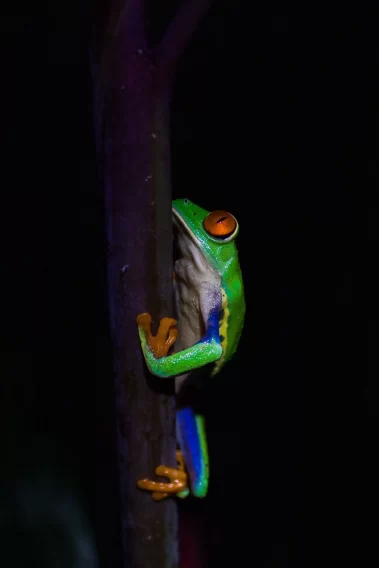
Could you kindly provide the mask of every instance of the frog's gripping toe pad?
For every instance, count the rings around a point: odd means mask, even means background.
[[[167,355],[170,348],[175,342],[178,335],[178,331],[176,327],[177,322],[174,318],[165,317],[161,319],[156,337],[151,334],[151,315],[148,313],[142,313],[137,316],[137,323],[140,329],[144,331],[150,350],[151,350],[157,359]]]
[[[146,478],[138,481],[137,485],[139,489],[152,492],[152,498],[156,501],[161,501],[170,495],[174,495],[182,498],[187,496],[189,492],[187,482],[187,475],[184,468],[184,461],[181,452],[177,451],[177,460],[179,465],[179,469],[172,468],[162,465],[158,466],[155,471],[156,475],[168,478],[170,482],[158,482]]]

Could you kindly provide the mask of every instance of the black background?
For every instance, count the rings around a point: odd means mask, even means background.
[[[172,106],[173,197],[187,197],[207,209],[228,209],[240,222],[238,245],[246,292],[247,318],[239,352],[230,367],[203,392],[208,408],[209,445],[212,458],[212,483],[207,501],[183,505],[195,513],[210,567],[248,558],[247,566],[304,566],[304,485],[307,470],[309,499],[319,501],[318,547],[336,539],[329,527],[338,507],[341,485],[334,470],[343,449],[340,410],[346,410],[345,395],[352,350],[352,326],[353,202],[354,189],[362,191],[375,169],[374,149],[369,144],[369,109],[376,99],[362,47],[370,36],[366,26],[370,18],[342,12],[282,3],[218,2],[206,17],[179,65]],[[71,456],[90,518],[94,508],[93,453],[98,404],[92,382],[96,369],[96,351],[107,348],[106,289],[102,192],[97,183],[92,120],[91,78],[88,62],[89,31],[92,14],[83,2],[79,8],[55,5],[42,13],[34,6],[12,11],[3,19],[2,126],[4,153],[1,216],[3,233],[2,319],[3,433],[9,464],[28,464],[34,459],[29,440],[38,432],[50,432],[51,444]],[[167,15],[163,10],[158,24],[163,25],[173,3],[167,3]],[[371,228],[371,244],[375,243],[376,228]]]

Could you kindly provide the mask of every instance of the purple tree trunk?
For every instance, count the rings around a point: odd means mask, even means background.
[[[108,272],[111,333],[113,346],[115,390],[118,419],[118,446],[120,465],[122,524],[128,566],[177,566],[177,516],[175,504],[168,500],[157,507],[149,495],[139,492],[136,487],[137,479],[153,475],[156,466],[162,463],[175,465],[175,410],[173,397],[155,392],[147,382],[136,326],[136,314],[150,310],[156,323],[164,315],[173,314],[172,297],[172,257],[171,202],[169,175],[169,144],[164,118],[167,112],[167,92],[161,91],[143,57],[136,52],[128,57],[128,63],[115,71],[105,108],[105,174],[108,226]]]
[[[95,116],[99,157],[101,161],[106,198],[106,214],[108,251],[108,288],[111,336],[113,351],[114,388],[120,487],[120,500],[124,566],[136,568],[163,567],[173,568],[178,566],[177,513],[175,501],[168,499],[160,503],[153,502],[149,494],[140,492],[136,486],[137,479],[154,475],[155,467],[161,463],[175,466],[175,407],[173,381],[151,381],[145,369],[137,332],[136,314],[150,310],[156,325],[161,317],[173,315],[172,290],[172,249],[169,114],[170,95],[176,61],[187,44],[193,31],[210,4],[208,0],[194,0],[183,3],[159,46],[152,51],[148,49],[144,29],[143,0],[129,0],[121,12],[104,56],[100,70],[101,80],[94,87],[102,99]]]

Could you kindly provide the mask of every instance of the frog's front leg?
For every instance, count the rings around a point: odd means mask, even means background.
[[[171,377],[183,374],[218,360],[222,354],[222,349],[219,338],[218,327],[212,325],[212,329],[208,329],[207,334],[196,344],[188,348],[174,354],[167,356],[169,348],[175,343],[178,333],[176,326],[176,320],[172,318],[162,318],[158,330],[157,335],[153,336],[151,332],[151,317],[149,313],[144,313],[137,316],[138,330],[144,357],[147,365],[151,373],[160,377]]]
[[[162,318],[156,337],[151,335],[151,317],[148,313],[141,314],[137,317],[137,321],[142,350],[149,370],[154,374],[161,377],[171,377],[185,373],[217,360],[222,356],[218,327],[217,309],[209,319],[207,333],[198,343],[180,352],[167,356],[168,350],[174,343],[177,337],[176,320],[169,318]],[[178,440],[189,472],[191,491],[196,497],[202,497],[206,495],[208,484],[208,456],[203,421],[202,417],[195,415],[191,409],[180,409],[177,418],[177,428]],[[154,500],[161,500],[174,494],[184,499],[189,493],[187,475],[184,468],[183,455],[178,451],[177,456],[179,466],[178,470],[161,465],[156,470],[156,475],[167,477],[170,482],[159,482],[147,479],[139,480],[137,484],[140,489],[151,491]]]

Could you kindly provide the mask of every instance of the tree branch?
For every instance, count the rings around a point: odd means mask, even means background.
[[[152,475],[158,463],[176,466],[175,405],[173,381],[157,381],[147,376],[136,327],[136,315],[147,310],[152,312],[154,322],[173,313],[172,270],[170,111],[170,92],[176,63],[191,39],[193,33],[211,4],[211,0],[185,0],[170,25],[160,45],[152,52],[146,49],[144,10],[146,0],[112,0],[112,15],[99,64],[92,60],[92,70],[95,89],[94,96],[95,127],[100,175],[104,189],[107,236],[108,303],[113,362],[112,370],[117,444],[119,484],[124,566],[163,566],[173,568],[178,567],[177,508],[172,499],[157,505],[150,496],[136,489],[137,479]]]
[[[212,3],[212,0],[184,0],[178,9],[176,14],[170,23],[164,36],[161,42],[156,49],[157,65],[163,68],[169,68],[173,73],[175,65],[186,48],[189,44],[194,32],[197,28],[201,20],[208,11]]]
[[[118,27],[107,53],[104,88],[99,161],[102,165],[102,178],[104,186],[107,235],[108,304],[113,361],[114,400],[119,472],[119,486],[124,562],[125,567],[160,566],[174,568],[178,567],[177,512],[174,500],[168,500],[157,505],[149,495],[137,489],[137,480],[147,476],[154,476],[155,467],[160,463],[176,466],[175,405],[173,381],[157,381],[147,375],[137,331],[136,314],[150,310],[155,322],[165,315],[173,313],[172,266],[171,196],[169,130],[169,107],[167,90],[158,90],[150,59],[141,48],[141,13],[136,0],[129,0],[129,12],[123,12]]]
[[[117,37],[119,33],[126,34],[135,41],[146,43],[145,32],[145,0],[117,0],[113,4],[109,27],[108,30],[109,37]]]

